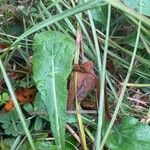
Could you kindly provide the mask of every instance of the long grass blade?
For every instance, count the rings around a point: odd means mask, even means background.
[[[99,6],[100,5],[102,4],[98,2],[100,1],[98,0],[93,0],[95,1],[91,1],[83,4],[71,9],[72,10],[67,10],[57,15],[51,17],[43,21],[38,24],[37,24],[22,34],[12,45],[12,46],[16,44],[26,37],[35,32],[36,31],[37,31],[45,27],[63,19],[72,15],[79,13],[88,9],[91,9]]]
[[[101,73],[102,74],[100,80],[101,78],[100,83],[101,83],[100,86],[100,99],[98,113],[98,124],[97,128],[96,143],[96,150],[99,150],[101,141],[102,126],[103,122],[103,118],[104,104],[104,96],[105,98],[104,94],[105,84],[106,70],[107,54],[108,49],[109,37],[110,20],[111,16],[111,6],[109,3],[108,8],[107,24],[106,30],[106,34],[105,47],[104,53],[103,64],[102,68]]]
[[[83,150],[86,150],[87,148],[86,139],[84,129],[84,127],[81,115],[80,113],[77,113],[77,117],[79,126],[81,141]],[[81,45],[80,46],[81,42],[81,39],[79,43],[78,40],[76,40],[76,48],[74,62],[76,64],[80,63],[79,62],[79,57]],[[78,73],[76,72],[74,73],[75,89],[75,93],[77,93],[77,85],[78,83],[77,84],[78,78]],[[80,109],[80,105],[77,98],[77,94],[76,94],[75,98],[76,104],[76,110],[79,111]],[[78,23],[77,32],[77,39],[81,36],[81,30],[79,25]],[[79,15],[82,17],[82,14]]]
[[[131,15],[139,20],[140,20],[145,24],[149,26],[150,26],[150,19],[148,17],[144,16],[141,14],[140,14],[127,6],[124,4],[123,3],[121,0],[103,0],[106,2],[110,4],[114,7],[119,9],[126,13],[131,14]]]
[[[20,107],[16,97],[14,93],[14,91],[11,84],[9,79],[7,75],[4,67],[0,58],[0,67],[5,81],[11,96],[17,111],[19,117],[21,121],[23,127],[28,139],[31,146],[32,150],[35,150],[34,143],[33,145],[33,140],[30,134],[30,132],[26,124],[24,115],[23,114]]]
[[[100,150],[102,150],[107,139],[113,125],[116,119],[117,115],[119,111],[120,106],[121,106],[124,95],[126,90],[127,84],[129,80],[132,70],[136,54],[138,46],[139,39],[140,35],[141,23],[141,19],[139,22],[137,34],[135,45],[131,61],[128,71],[127,75],[124,82],[120,96],[115,110],[112,118],[109,125],[107,130],[102,141],[100,148]]]

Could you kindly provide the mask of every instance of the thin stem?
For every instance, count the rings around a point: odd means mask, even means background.
[[[85,136],[84,127],[81,114],[79,112],[77,115],[77,117],[79,125],[80,134],[81,138],[81,142],[82,144],[83,150],[87,150],[86,138]],[[76,46],[76,50],[74,62],[76,64],[78,64],[79,60],[80,49],[81,47],[80,48],[81,44],[81,35],[82,37],[81,33],[81,29],[79,25],[79,24],[78,22],[77,29],[77,35]],[[80,105],[77,98],[77,90],[78,74],[76,71],[74,74],[75,87],[75,91],[76,95],[75,94],[76,109],[78,111],[80,110]],[[82,13],[81,16],[82,18]]]
[[[100,150],[102,150],[104,146],[109,134],[114,123],[116,119],[117,115],[119,111],[120,106],[121,106],[124,95],[126,90],[127,84],[129,80],[132,70],[134,62],[134,61],[136,54],[138,46],[139,39],[140,33],[141,23],[141,19],[139,22],[137,34],[135,45],[131,61],[128,71],[126,78],[123,85],[122,91],[119,98],[117,105],[112,118],[110,122],[109,126],[105,134],[100,147]]]
[[[31,136],[30,132],[26,124],[24,115],[23,114],[19,105],[16,97],[14,93],[14,91],[7,75],[4,67],[0,58],[0,66],[2,73],[3,76],[9,91],[13,101],[19,117],[21,121],[23,127],[28,139],[31,146],[32,150],[35,150],[34,143],[33,145],[33,140]]]
[[[87,29],[84,24],[81,17],[80,18],[80,14],[76,14],[75,16],[77,19],[81,27],[83,32],[84,32],[85,36],[85,40],[86,38],[88,42],[90,47],[91,47],[93,53],[94,51],[94,46],[88,33]],[[72,4],[74,8],[75,6],[75,5],[72,0]]]
[[[93,34],[95,47],[97,60],[98,65],[99,79],[101,75],[101,69],[102,65],[101,62],[101,58],[100,55],[101,57],[100,50],[98,40],[98,38],[96,34],[96,30],[92,16],[91,12],[90,11],[89,9],[88,13],[91,25],[92,31]]]
[[[150,84],[137,84],[131,83],[127,83],[127,86],[130,87],[150,87]],[[124,84],[124,83],[123,82],[123,84]]]
[[[76,31],[74,27],[70,21],[69,18],[66,18],[64,19],[68,26],[75,35],[75,33]],[[58,3],[56,3],[56,6],[60,13],[64,12],[63,11]],[[56,0],[52,0],[54,1]]]
[[[104,50],[105,48],[104,53],[103,64],[101,72],[101,78],[100,82],[101,80],[100,89],[100,99],[98,113],[98,125],[97,129],[96,142],[96,150],[99,150],[101,141],[102,126],[103,122],[103,118],[104,104],[104,96],[105,98],[104,94],[105,84],[106,70],[107,54],[109,43],[109,30],[110,26],[111,12],[111,6],[109,3],[108,8],[107,24],[106,31],[105,47]]]

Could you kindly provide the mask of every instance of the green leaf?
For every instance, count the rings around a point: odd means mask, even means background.
[[[4,105],[3,104],[7,102],[5,101],[8,101],[10,97],[8,94],[9,93],[2,93],[2,95],[0,95],[0,105]]]
[[[56,144],[58,145],[59,149],[63,149],[65,144],[65,125],[66,121],[67,89],[67,78],[71,71],[72,67],[73,56],[75,48],[74,42],[73,42],[65,35],[59,32],[45,32],[38,34],[35,36],[34,45],[33,50],[34,48],[33,63],[33,71],[34,75],[33,77],[43,100],[47,108],[51,124],[52,131],[55,139]]]
[[[29,103],[26,104],[22,107],[29,113],[33,111],[33,106]]]
[[[8,100],[10,96],[9,97],[8,93],[3,93],[2,96],[3,100],[6,101]]]
[[[23,127],[17,113],[15,109],[7,113],[2,116],[0,116],[0,122],[2,123],[2,127],[4,130],[5,134],[9,135],[16,136],[20,134],[25,134],[25,130],[24,132]],[[29,127],[30,123],[30,121],[31,120],[27,119],[26,120],[27,127]]]
[[[121,44],[127,44],[132,47],[136,46],[135,45],[136,33],[135,32],[130,34],[129,35],[122,38],[121,37],[118,43]],[[144,47],[143,42],[139,41],[138,48],[143,49]],[[150,39],[149,36],[148,39]]]
[[[99,7],[91,10],[92,16],[95,21],[99,22],[105,27],[107,23],[107,9],[108,11],[107,5],[105,5],[100,7]]]
[[[42,127],[42,119],[38,116],[37,115],[34,126],[35,131],[37,131],[41,129]]]
[[[14,138],[7,138],[5,139],[1,139],[0,144],[0,150],[10,150],[10,149],[13,144],[15,140]]]
[[[150,0],[123,0],[124,3],[129,7],[139,12],[140,12],[140,2],[142,2],[142,14],[147,15],[145,16],[150,16]]]
[[[51,142],[47,141],[43,141],[45,140],[41,141],[36,141],[35,143],[35,147],[39,150],[58,150],[56,145],[53,145]]]
[[[35,99],[33,103],[34,107],[34,113],[35,111],[38,115],[39,116],[44,119],[48,121],[49,119],[45,104],[43,102],[41,98],[41,96],[39,92],[37,92]]]
[[[144,124],[140,122],[136,119],[131,117],[124,117],[121,124],[116,126],[112,129],[108,138],[107,145],[111,150],[138,150],[136,149],[143,150],[149,150],[150,148],[150,127],[146,124]]]

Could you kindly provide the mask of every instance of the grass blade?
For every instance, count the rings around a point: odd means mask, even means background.
[[[100,149],[101,150],[102,150],[109,134],[112,127],[116,119],[117,115],[119,111],[120,106],[121,106],[124,95],[126,90],[127,84],[129,80],[132,70],[134,62],[134,61],[136,54],[138,46],[139,39],[140,35],[141,21],[141,19],[139,22],[137,34],[135,45],[131,61],[128,71],[127,75],[124,82],[120,96],[115,110],[112,118],[109,125],[104,137],[101,144]]]
[[[97,7],[102,3],[99,3],[99,0],[95,0],[95,1],[88,2],[83,4],[71,9],[72,10],[67,10],[59,14],[49,18],[43,21],[38,24],[37,24],[22,34],[12,45],[12,46],[16,44],[26,37],[35,32],[36,31],[37,31],[45,27],[63,19],[72,15],[79,13],[88,9],[91,9],[95,7]]]
[[[11,96],[15,106],[20,119],[23,127],[24,129],[30,144],[32,149],[35,150],[34,143],[33,145],[33,140],[31,136],[28,128],[27,127],[25,120],[25,118],[22,112],[16,97],[14,93],[13,89],[10,82],[5,70],[5,69],[2,63],[1,58],[0,60],[0,67],[5,81]]]
[[[109,3],[108,8],[107,24],[106,32],[105,47],[103,62],[102,70],[101,71],[101,75],[102,73],[100,80],[101,84],[100,85],[100,102],[98,110],[98,125],[97,129],[96,144],[96,150],[99,150],[101,141],[102,126],[104,106],[104,96],[105,98],[104,94],[105,84],[106,70],[107,54],[108,49],[109,37],[109,29],[110,25],[111,11],[111,6]]]

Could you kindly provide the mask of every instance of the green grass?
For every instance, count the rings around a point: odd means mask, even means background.
[[[35,34],[44,31],[60,31],[68,37],[71,41],[75,41],[77,32],[80,27],[84,45],[85,60],[91,60],[95,63],[94,68],[99,79],[100,83],[100,90],[98,116],[94,115],[80,113],[72,116],[73,115],[68,114],[68,121],[70,117],[71,119],[66,123],[71,125],[73,131],[77,131],[82,143],[81,145],[74,139],[71,133],[66,132],[66,136],[69,134],[70,138],[68,142],[78,149],[82,145],[85,150],[88,144],[91,149],[94,145],[95,150],[103,149],[106,143],[112,128],[115,124],[118,117],[127,116],[132,116],[141,120],[149,115],[149,108],[145,106],[142,110],[137,110],[130,104],[134,104],[127,98],[136,95],[136,90],[140,90],[145,95],[149,95],[148,91],[150,86],[150,63],[149,59],[150,49],[149,38],[150,32],[149,28],[150,24],[150,19],[142,14],[142,6],[141,8],[141,12],[137,12],[125,5],[119,0],[104,0],[103,2],[99,0],[89,1],[80,1],[76,4],[74,0],[70,1],[42,1],[38,2],[34,5],[29,5],[32,3],[19,4],[26,7],[25,9],[18,11],[14,15],[10,9],[3,11],[2,6],[9,3],[17,8],[19,7],[17,0],[13,2],[7,1],[0,2],[0,14],[3,14],[2,18],[3,20],[0,31],[1,38],[0,46],[4,43],[10,45],[1,51],[0,61],[1,75],[2,73],[1,81],[6,82],[7,89],[4,85],[4,89],[0,91],[1,95],[4,91],[8,91],[13,100],[19,117],[25,131],[25,135],[20,135],[10,149],[15,149],[19,145],[20,137],[27,137],[30,145],[32,149],[36,149],[38,136],[34,136],[34,141],[31,135],[37,133],[43,134],[49,132],[49,136],[41,136],[42,142],[53,137],[50,131],[47,131],[47,126],[51,125],[41,114],[43,128],[42,126],[39,131],[35,131],[32,124],[28,129],[25,121],[28,117],[33,125],[37,114],[30,117],[30,112],[29,110],[24,113],[24,107],[20,106],[15,95],[15,89],[24,84],[27,85],[36,86],[32,78],[33,74],[29,72],[28,67],[32,67],[32,63],[28,58],[33,55],[32,45],[34,40],[33,38]],[[105,133],[103,133],[103,128],[106,122],[104,109],[105,99],[104,95],[105,85],[106,81],[109,99],[111,116],[113,117],[109,121],[109,125]],[[7,72],[14,69],[25,72],[26,76],[16,81],[8,78]],[[96,21],[93,13],[93,9],[96,9],[101,7],[104,17],[103,19],[107,20],[107,24],[103,25],[104,22]],[[15,30],[15,29],[10,32],[6,30],[6,26],[10,23],[11,25],[17,22],[16,29],[20,24],[23,27],[21,32]],[[114,64],[114,73],[110,72],[113,70],[107,68],[108,59],[111,59]],[[78,53],[74,54],[75,62],[78,64],[80,58],[79,56],[79,47],[77,47]],[[132,44],[126,38],[135,32],[135,38],[132,38],[133,43]],[[121,81],[123,83],[121,92],[119,96],[117,92],[119,91]],[[47,140],[49,141],[48,145],[55,145],[54,140]],[[30,109],[33,111],[37,104],[33,103]],[[92,98],[96,95],[92,93],[89,98]],[[24,11],[30,11],[26,16]],[[6,134],[3,129],[3,127],[1,127],[3,133]],[[18,63],[16,59],[21,59]],[[142,48],[140,48],[141,42],[142,44]],[[77,116],[77,119],[73,117]],[[107,12],[105,16],[105,11]],[[56,95],[57,91],[54,94]]]

